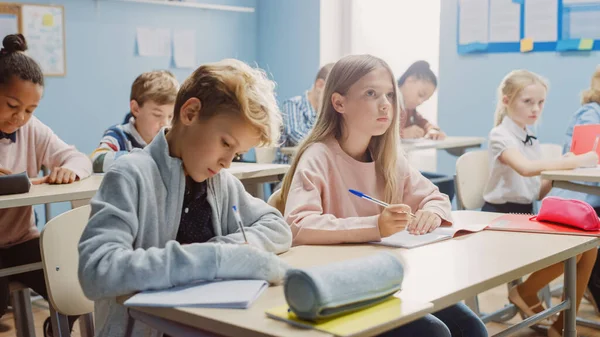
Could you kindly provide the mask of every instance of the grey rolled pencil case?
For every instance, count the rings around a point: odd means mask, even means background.
[[[26,172],[22,172],[22,173],[6,175],[0,175],[0,195],[7,195],[14,194],[25,193],[29,192],[31,184],[30,180]]]
[[[284,292],[286,300],[292,312],[301,319],[312,320],[324,319],[349,313],[381,302],[400,290],[404,274],[404,268],[399,259],[389,252],[382,252],[370,256],[304,269],[291,269],[287,271],[284,282]]]

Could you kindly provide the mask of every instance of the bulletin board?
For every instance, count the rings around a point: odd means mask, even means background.
[[[459,54],[482,53],[516,53],[585,51],[600,50],[600,0],[458,0],[457,50]]]
[[[9,34],[20,33],[24,35],[28,44],[28,49],[27,54],[39,63],[42,70],[45,76],[66,76],[66,54],[64,14],[64,6],[29,4],[5,3],[0,5],[0,30],[1,38]]]

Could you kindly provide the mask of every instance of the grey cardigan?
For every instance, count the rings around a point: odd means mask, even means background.
[[[212,222],[216,236],[207,243],[181,245],[175,240],[180,220],[185,186],[185,177],[181,160],[170,156],[165,134],[162,130],[144,150],[136,150],[118,160],[106,174],[98,192],[91,202],[91,216],[79,244],[79,280],[86,296],[95,301],[96,336],[124,336],[128,318],[125,308],[116,302],[116,297],[144,290],[167,288],[200,280],[212,280],[218,278],[244,278],[263,279],[271,281],[280,279],[286,267],[273,253],[282,253],[290,248],[292,240],[291,231],[279,212],[261,200],[249,195],[239,180],[224,170],[208,180],[208,201],[212,209]],[[244,242],[231,210],[233,205],[237,205],[246,228],[245,232],[251,245],[262,250],[244,245],[232,245]],[[155,331],[140,323],[135,323],[133,331],[134,336],[156,335]]]

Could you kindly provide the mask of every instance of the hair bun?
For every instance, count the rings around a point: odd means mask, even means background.
[[[430,69],[430,65],[427,61],[421,60],[414,62],[411,68],[416,69],[421,69],[426,70]]]
[[[21,34],[12,34],[7,36],[3,39],[3,43],[2,53],[7,54],[17,52],[22,52],[27,50],[27,43],[24,36]]]

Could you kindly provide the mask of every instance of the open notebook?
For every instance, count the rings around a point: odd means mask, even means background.
[[[391,236],[384,238],[379,242],[371,242],[374,244],[403,248],[413,248],[444,240],[450,239],[454,237],[459,233],[469,233],[483,231],[488,226],[485,224],[475,224],[473,225],[457,225],[446,227],[440,227],[433,231],[433,232],[421,235],[415,235],[411,234],[405,230],[399,232]]]
[[[194,307],[234,309],[247,309],[257,299],[264,290],[268,288],[268,283],[263,280],[229,280],[225,281],[205,282],[162,290],[150,291],[144,291],[133,296],[124,302],[124,305],[129,306],[174,307]]]

